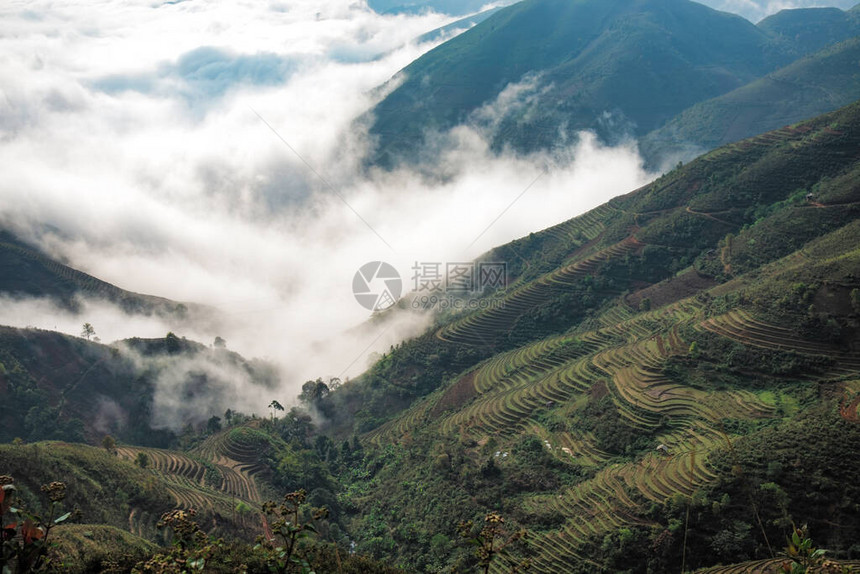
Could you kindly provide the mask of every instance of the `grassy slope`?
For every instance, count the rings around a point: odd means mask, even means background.
[[[856,440],[829,440],[829,435],[815,431],[821,444],[796,453],[798,462],[765,469],[752,451],[776,449],[799,432],[794,426],[823,424],[857,434],[852,381],[860,377],[858,312],[850,300],[860,262],[859,188],[860,103],[807,123],[722,148],[599,210],[596,224],[586,216],[498,249],[496,256],[515,252],[527,262],[516,270],[520,281],[504,296],[509,305],[505,314],[478,313],[449,321],[434,335],[406,343],[387,357],[363,380],[332,395],[331,405],[362,403],[359,420],[378,420],[371,409],[397,403],[384,389],[413,396],[431,391],[435,380],[415,373],[432,372],[439,389],[364,437],[379,447],[366,478],[353,483],[342,504],[355,509],[353,528],[365,549],[392,554],[400,560],[432,571],[453,553],[454,523],[497,508],[534,532],[535,570],[551,573],[578,563],[584,571],[594,571],[593,561],[610,570],[635,563],[659,572],[679,568],[685,500],[694,500],[696,532],[689,542],[688,566],[768,556],[763,537],[749,529],[756,524],[743,497],[749,485],[732,482],[732,465],[716,454],[733,438],[752,481],[755,501],[768,511],[768,538],[780,542],[785,524],[770,481],[789,497],[785,511],[798,521],[809,520],[824,543],[847,556],[860,530],[855,510],[859,496],[847,491],[822,514],[806,498],[803,468],[824,456],[833,467],[827,479],[832,486],[853,480],[857,462]],[[617,293],[648,286],[655,300],[669,301],[663,308],[642,311],[629,307]],[[564,314],[564,294],[587,285],[596,294],[583,316]],[[711,276],[711,282],[674,284],[675,272]],[[638,543],[600,545],[606,537],[633,537]],[[736,535],[749,544],[713,546]],[[837,530],[826,525],[827,515],[839,517]],[[668,444],[669,456],[654,452],[656,444]],[[630,235],[638,242],[614,251]],[[475,354],[452,353],[451,349],[475,348]],[[806,201],[806,192],[815,192],[815,204]]]
[[[425,130],[445,129],[465,120],[472,111],[494,99],[509,83],[522,81],[524,74],[540,72],[552,86],[540,99],[540,107],[528,111],[529,118],[515,114],[501,126],[500,139],[524,149],[554,143],[563,121],[570,130],[598,127],[595,119],[605,111],[619,111],[642,132],[647,132],[695,102],[727,92],[763,74],[769,67],[763,48],[768,36],[744,19],[712,10],[699,4],[677,0],[595,1],[528,0],[500,11],[481,24],[423,56],[402,71],[405,80],[374,109],[373,134],[380,137],[379,159],[392,162],[394,150],[414,148]]]

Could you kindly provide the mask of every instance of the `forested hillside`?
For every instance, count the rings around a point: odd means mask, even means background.
[[[433,572],[457,556],[456,523],[496,509],[532,535],[524,556],[538,572],[620,570],[661,572],[775,557],[792,522],[809,525],[813,537],[837,557],[859,557],[858,495],[850,485],[855,474],[860,366],[860,221],[860,144],[860,104],[838,112],[719,149],[637,191],[571,221],[497,249],[490,257],[517,259],[514,282],[505,293],[493,295],[505,306],[449,320],[386,356],[363,378],[326,397],[318,407],[337,422],[351,408],[355,426],[374,447],[365,460],[366,476],[349,482],[342,504],[353,509],[351,531],[363,533],[365,548]],[[390,412],[417,399],[412,407],[391,419]]]

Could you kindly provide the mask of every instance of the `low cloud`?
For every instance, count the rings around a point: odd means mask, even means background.
[[[207,46],[203,46],[184,54],[176,61],[160,65],[157,70],[148,73],[132,75],[116,74],[97,79],[92,83],[93,87],[109,94],[116,94],[126,91],[131,91],[163,97],[179,95],[186,98],[190,105],[207,105],[213,99],[222,97],[229,90],[238,86],[250,87],[257,86],[274,86],[286,81],[296,67],[295,62],[271,53],[258,53],[249,55],[235,54],[223,49]]]
[[[80,314],[70,314],[45,301],[0,300],[0,323],[79,333],[82,321],[90,321],[105,342],[133,336],[163,337],[167,330],[207,344],[218,335],[243,356],[269,359],[280,367],[279,391],[261,393],[237,374],[192,364],[177,364],[160,378],[158,403],[168,422],[189,415],[175,401],[188,391],[188,373],[203,372],[226,385],[200,412],[228,407],[262,412],[273,397],[288,405],[306,379],[354,376],[366,368],[367,357],[426,329],[427,317],[405,314],[388,324],[366,323],[370,313],[354,300],[353,274],[367,261],[387,261],[396,267],[409,291],[413,263],[467,261],[494,246],[567,219],[650,181],[632,141],[606,148],[591,133],[570,134],[568,147],[527,155],[489,150],[494,116],[526,104],[541,89],[533,77],[511,87],[481,112],[482,121],[438,135],[444,143],[431,168],[364,172],[362,166],[369,142],[354,122],[383,96],[374,89],[435,44],[416,44],[411,40],[452,20],[438,14],[379,16],[360,4],[332,0],[226,6],[207,1],[162,5],[140,2],[105,7],[96,14],[83,5],[54,10],[36,1],[26,14],[0,11],[0,97],[0,224],[75,267],[126,289],[220,308],[219,325],[172,325],[156,317],[130,317],[111,307],[85,300]]]

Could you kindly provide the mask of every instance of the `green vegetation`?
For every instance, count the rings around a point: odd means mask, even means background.
[[[766,32],[774,38],[774,43],[799,55],[810,53],[860,33],[860,17],[856,9],[844,11],[836,8],[806,8],[808,9],[783,10],[766,18],[759,23],[758,27]]]

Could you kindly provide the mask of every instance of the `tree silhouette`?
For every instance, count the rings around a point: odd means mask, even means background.
[[[276,400],[274,400],[269,404],[268,408],[272,409],[272,420],[274,420],[274,414],[276,410],[279,411],[283,411],[285,410],[283,406]]]
[[[95,336],[95,330],[91,324],[87,322],[85,322],[82,327],[81,336],[85,338],[89,341],[94,334]]]

